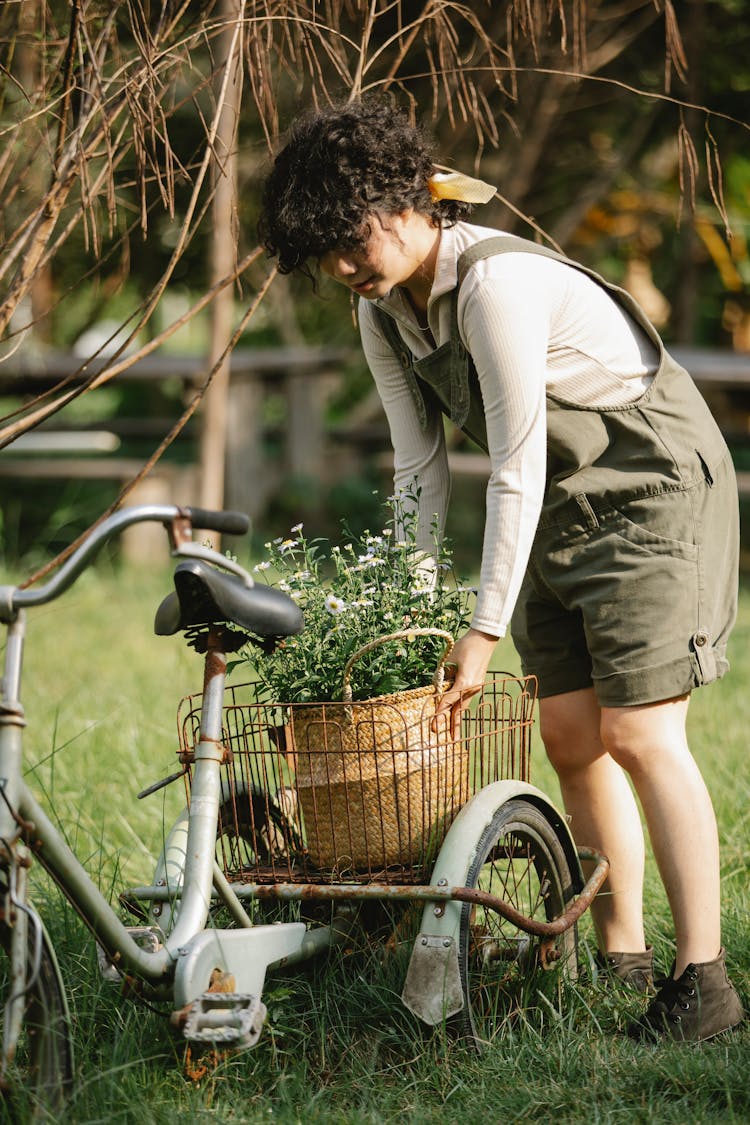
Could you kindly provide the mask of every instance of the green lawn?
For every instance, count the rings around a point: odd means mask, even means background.
[[[750,1089],[747,1078],[750,1028],[697,1048],[639,1046],[619,1033],[631,1002],[582,985],[565,989],[559,1001],[540,1005],[489,1052],[480,1057],[439,1033],[429,1033],[400,1005],[399,996],[408,948],[387,955],[380,945],[355,955],[342,955],[268,982],[269,1024],[254,1051],[222,1060],[197,1082],[185,1077],[182,1049],[172,1039],[165,1019],[99,982],[88,932],[41,879],[35,896],[55,937],[75,1016],[79,1083],[65,1122],[187,1122],[467,1122],[750,1122]],[[136,792],[175,769],[175,709],[179,696],[200,686],[201,661],[178,640],[152,636],[153,610],[170,585],[168,572],[159,580],[130,571],[117,577],[105,569],[85,576],[65,599],[30,614],[25,700],[34,784],[55,811],[81,859],[109,892],[150,879],[163,833],[185,799],[179,782],[142,802]],[[750,974],[747,735],[750,727],[750,592],[745,591],[732,649],[733,672],[721,683],[695,695],[690,718],[693,747],[715,799],[722,837],[725,935],[731,972],[746,999],[750,994]],[[662,967],[671,960],[666,907],[658,881],[650,870],[648,901],[652,940]],[[538,745],[531,779],[557,801],[556,783]],[[517,662],[510,642],[502,642],[497,665],[512,669]]]

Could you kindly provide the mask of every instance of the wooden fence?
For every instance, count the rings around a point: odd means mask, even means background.
[[[339,385],[349,352],[334,348],[236,349],[232,356],[225,484],[225,506],[246,512],[254,518],[261,514],[284,479],[291,477],[321,479],[332,471],[325,410],[330,393]],[[121,411],[84,424],[67,421],[65,409],[0,452],[0,506],[22,482],[87,480],[110,481],[118,488],[132,480],[180,414],[181,408],[205,376],[205,365],[197,358],[161,354],[140,361],[116,379],[147,391],[149,413],[136,418]],[[130,495],[130,503],[196,503],[201,419],[197,413],[163,457]],[[39,359],[12,357],[0,366],[0,414],[3,399],[35,396],[70,378],[72,386],[83,380],[78,357],[52,352]],[[125,551],[131,558],[149,560],[155,540],[153,530],[144,524],[126,532]],[[92,415],[96,412],[96,390],[91,393]],[[269,401],[278,421],[269,423]],[[268,456],[269,437],[277,452]],[[86,376],[96,370],[96,364],[88,363]]]
[[[387,427],[375,395],[355,411],[347,423],[332,429],[326,422],[328,399],[340,386],[353,353],[335,348],[238,349],[232,355],[225,503],[257,518],[265,509],[283,480],[291,476],[314,483],[329,482],[348,472],[356,472],[372,458],[387,473],[389,463]],[[121,454],[134,441],[153,449],[173,424],[180,402],[171,396],[171,415],[158,406],[143,417],[112,416],[86,425],[65,423],[65,411],[0,453],[0,500],[22,481],[96,479],[124,483],[135,477],[145,458]],[[750,448],[750,354],[675,347],[670,352],[691,372],[727,438],[736,448]],[[131,498],[133,502],[195,502],[199,424],[194,420],[179,441],[182,455],[163,458]],[[0,365],[0,400],[36,394],[75,374],[79,360],[66,354],[51,354],[36,362],[15,355]],[[157,354],[139,362],[118,379],[163,389],[178,380],[183,398],[200,381],[202,366],[200,359]],[[453,473],[483,476],[488,472],[488,459],[480,454],[452,452],[450,460]],[[740,468],[738,478],[742,495],[750,497],[750,472]],[[139,554],[143,550],[134,539],[131,553]]]

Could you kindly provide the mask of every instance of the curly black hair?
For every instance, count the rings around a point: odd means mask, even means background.
[[[367,242],[372,214],[395,214],[411,209],[429,216],[436,225],[449,226],[470,214],[472,205],[458,201],[433,201],[426,183],[435,170],[428,138],[392,103],[380,98],[369,98],[305,114],[294,123],[264,185],[262,208],[258,226],[260,240],[271,257],[278,257],[278,268],[283,274],[297,270],[313,278],[310,266],[332,249],[362,250]]]

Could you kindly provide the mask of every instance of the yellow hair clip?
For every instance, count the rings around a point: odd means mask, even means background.
[[[427,186],[433,200],[453,200],[476,204],[483,204],[488,202],[497,194],[497,188],[483,181],[458,172],[437,172],[427,179]]]

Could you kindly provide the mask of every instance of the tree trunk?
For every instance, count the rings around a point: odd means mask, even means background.
[[[216,86],[219,91],[228,68],[229,78],[216,136],[213,169],[214,197],[212,210],[213,224],[211,243],[211,284],[215,284],[231,271],[235,263],[237,242],[237,165],[236,142],[241,99],[241,36],[234,37],[241,10],[241,0],[220,0],[219,11],[226,25],[220,38],[220,54],[226,59],[217,76]],[[202,415],[200,459],[201,505],[212,509],[222,509],[224,494],[230,364],[226,355],[205,397]],[[212,304],[211,335],[208,368],[212,370],[222,355],[231,337],[234,300],[234,287],[228,286],[218,293]]]

